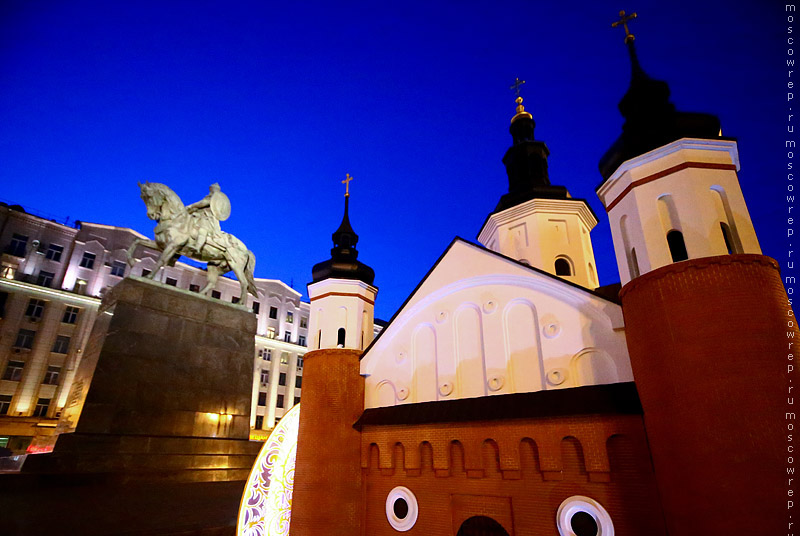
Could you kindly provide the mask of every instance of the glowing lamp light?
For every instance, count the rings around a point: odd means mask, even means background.
[[[263,446],[252,469],[245,488],[240,507],[237,525],[237,536],[288,536],[290,524],[296,450],[300,410],[300,404],[297,404],[282,418]]]

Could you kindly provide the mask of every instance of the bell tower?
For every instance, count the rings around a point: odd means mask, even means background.
[[[534,138],[535,121],[530,113],[525,110],[519,88],[525,82],[517,79],[512,87],[516,92],[516,114],[512,117],[509,129],[513,142],[503,158],[509,181],[508,193],[502,196],[495,209],[487,218],[478,235],[478,240],[489,249],[591,289],[599,286],[597,272],[589,231],[597,224],[597,218],[585,200],[573,199],[565,186],[551,185],[548,174],[548,149],[544,142]]]

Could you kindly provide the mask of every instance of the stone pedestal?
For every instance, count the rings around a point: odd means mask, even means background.
[[[126,503],[145,503],[149,505],[125,531],[164,533],[234,526],[244,483],[261,444],[248,441],[256,316],[245,308],[142,279],[128,278],[112,289],[104,299],[59,425],[60,434],[52,453],[29,456],[16,480],[17,489],[30,489],[29,508],[34,515],[41,500],[58,505],[58,516],[81,534],[118,533],[114,519],[127,508]],[[25,507],[10,515],[22,533],[35,529],[25,521]],[[85,499],[95,497],[108,511],[100,512]]]

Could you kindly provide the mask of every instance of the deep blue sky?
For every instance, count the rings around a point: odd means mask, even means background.
[[[593,190],[601,182],[596,162],[620,133],[622,120],[616,107],[630,80],[622,30],[609,27],[621,8],[640,14],[632,27],[643,67],[651,76],[668,81],[678,109],[718,114],[726,135],[738,137],[742,167],[739,178],[765,254],[782,259],[786,251],[784,182],[785,43],[782,2],[640,1],[627,5],[618,1],[536,2],[285,2],[121,1],[107,2],[4,0],[0,3],[0,199],[57,217],[125,226],[153,235],[135,183],[146,180],[168,183],[188,205],[204,196],[210,183],[218,181],[233,203],[233,214],[222,228],[239,236],[257,256],[256,276],[282,279],[304,292],[313,264],[329,257],[330,235],[341,221],[344,173],[352,174],[351,221],[360,238],[360,258],[376,270],[377,316],[388,320],[456,234],[472,240],[508,185],[501,159],[511,140],[507,128],[515,107],[509,85],[517,76],[527,81],[522,94],[537,123],[537,137],[549,144],[551,180],[590,202],[602,221],[592,233],[601,284],[619,281],[605,213]]]

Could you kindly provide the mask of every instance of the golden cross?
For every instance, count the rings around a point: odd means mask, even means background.
[[[621,18],[619,21],[612,23],[612,27],[616,27],[622,25],[626,33],[625,40],[626,43],[635,39],[634,35],[630,33],[627,23],[631,20],[637,18],[637,13],[633,13],[629,15],[626,15],[623,9],[619,14]]]
[[[517,77],[514,83],[509,89],[515,90],[517,98],[518,97],[520,97],[520,86],[526,82],[523,79],[522,81]]]
[[[345,197],[349,197],[349,182],[353,180],[353,176],[352,178],[349,174],[346,174],[346,179],[342,181],[341,182],[346,185],[346,192]]]

